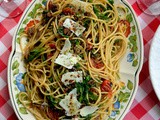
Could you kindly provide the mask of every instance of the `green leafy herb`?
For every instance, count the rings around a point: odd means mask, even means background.
[[[58,29],[58,33],[62,36],[66,38],[70,37],[66,35],[64,33],[64,28],[63,27],[59,27]]]
[[[74,65],[76,69],[78,69],[82,66],[78,63]]]
[[[114,0],[108,0],[108,1],[112,6],[114,4]]]
[[[108,20],[109,19],[107,15],[108,14],[99,14],[99,16],[98,17],[103,20]]]
[[[93,8],[94,12],[98,18],[104,20],[108,20],[109,19],[106,13],[103,13],[106,11],[106,7],[105,9],[102,5],[96,5],[98,6],[93,6]]]
[[[98,99],[98,96],[93,93],[89,91],[88,95],[90,100],[95,101]]]
[[[47,98],[49,106],[52,108],[54,108],[55,105],[58,104],[59,101],[52,97],[52,96],[48,96],[45,98]]]
[[[32,50],[32,52],[31,50],[27,60],[27,62],[29,62],[33,60],[34,58],[39,56],[42,51],[43,53],[44,49],[40,48],[36,48]]]
[[[34,18],[36,14],[38,9],[42,8],[42,5],[39,3],[37,3],[34,7],[32,11],[28,14],[28,17]]]
[[[27,73],[28,72],[25,72],[22,77],[23,80],[24,78]]]
[[[89,102],[88,96],[92,97],[89,99],[95,100],[96,98],[96,96],[92,93],[89,91],[91,87],[92,86],[87,83],[91,80],[91,77],[88,75],[84,78],[83,83],[76,83],[77,92],[79,95],[79,100],[78,98],[79,102],[86,104],[87,106]]]
[[[49,80],[52,84],[53,81],[53,77],[50,77]]]
[[[46,56],[44,54],[40,57],[42,57],[42,61],[43,61],[47,60]]]
[[[76,45],[80,45],[80,41],[76,39],[75,41]]]
[[[92,115],[91,114],[87,115],[84,119],[85,120],[90,120],[92,117]]]
[[[90,75],[86,75],[84,80],[84,84],[85,82],[86,84],[91,80],[91,76]]]
[[[85,19],[83,23],[84,25],[84,27],[88,28],[90,23],[90,19]]]

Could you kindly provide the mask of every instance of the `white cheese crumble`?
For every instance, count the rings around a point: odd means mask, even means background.
[[[85,27],[84,27],[78,23],[68,18],[64,21],[63,26],[65,27],[72,31],[75,35],[76,33],[76,37],[77,36],[81,35],[85,30]]]
[[[77,57],[70,53],[65,53],[67,54],[60,54],[56,60],[55,59],[55,63],[63,66],[69,69],[72,69],[75,64],[79,61],[79,57]]]
[[[69,51],[71,48],[71,44],[68,38],[67,40],[66,38],[65,43],[61,51],[61,53],[65,54],[65,53],[69,52]]]
[[[77,7],[75,8],[81,8],[81,9],[86,11],[89,12],[93,9],[90,8],[90,3],[84,2],[80,0],[72,0],[71,4],[75,6]]]
[[[86,116],[95,112],[98,108],[97,106],[86,106],[81,109],[80,110],[80,115],[82,116]]]
[[[79,111],[79,107],[80,109],[81,104],[77,99],[77,89],[75,88],[66,96],[65,97],[65,98],[60,101],[59,104],[65,111],[67,116],[71,116],[76,115]]]
[[[54,62],[57,64],[58,64],[65,67],[69,69],[72,69],[75,64],[80,60],[80,57],[73,54],[69,52],[71,47],[71,44],[69,40],[67,39],[65,42],[65,43],[61,51],[61,52]]]
[[[81,82],[79,83],[83,82],[83,78],[82,71],[78,71],[74,72],[68,72],[62,75],[62,79],[61,80],[64,84],[66,87],[67,85],[77,82]]]

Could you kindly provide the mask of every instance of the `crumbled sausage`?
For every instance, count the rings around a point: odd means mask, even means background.
[[[64,31],[64,34],[69,36],[71,33],[71,32],[68,28],[64,28],[63,33]]]
[[[30,38],[31,37],[34,35],[35,31],[35,27],[30,27],[27,32],[27,34]]]
[[[48,109],[48,110],[47,114],[50,119],[53,120],[59,120],[59,112],[54,110]]]
[[[59,11],[58,10],[58,5],[54,4],[50,1],[48,5],[48,9],[52,11],[53,12]]]

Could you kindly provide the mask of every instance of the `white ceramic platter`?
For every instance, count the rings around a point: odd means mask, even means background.
[[[118,96],[118,100],[115,104],[116,107],[109,119],[111,120],[113,119],[120,120],[118,119],[123,119],[127,112],[135,96],[138,87],[139,75],[140,71],[142,67],[143,59],[143,45],[141,31],[137,21],[136,16],[131,6],[124,0],[114,0],[115,4],[120,4],[124,6],[125,6],[128,11],[128,15],[131,16],[131,33],[128,37],[128,48],[126,53],[121,63],[120,68],[120,76],[124,83],[125,83],[125,87],[120,92]],[[24,64],[21,58],[22,54],[20,47],[19,41],[20,37],[20,33],[23,32],[24,29],[29,20],[32,19],[33,16],[36,10],[42,6],[44,4],[45,4],[46,0],[33,0],[27,8],[24,13],[20,21],[13,37],[12,52],[11,52],[8,64],[8,84],[11,101],[15,112],[19,120],[35,120],[34,116],[24,108],[22,104],[19,101],[17,96],[24,88],[23,84],[21,84],[21,80],[23,75],[25,71]],[[160,69],[160,64],[159,66],[159,71]],[[160,59],[160,56],[157,58]],[[160,42],[157,43],[160,44]],[[158,73],[158,68],[157,71]]]
[[[153,38],[151,45],[149,57],[149,68],[151,80],[153,87],[158,98],[160,101],[160,25],[157,29],[157,30]]]

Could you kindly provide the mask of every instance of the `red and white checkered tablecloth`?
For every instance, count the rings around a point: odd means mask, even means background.
[[[150,78],[148,65],[149,53],[151,42],[155,32],[160,23],[160,16],[150,16],[145,14],[139,9],[137,5],[136,0],[128,0],[128,1],[131,5],[136,13],[138,20],[140,24],[143,36],[144,46],[144,64],[142,70],[140,74],[139,85],[135,98],[127,114],[124,119],[125,120],[160,120],[160,102],[156,96],[152,86]],[[9,95],[7,81],[7,70],[8,58],[12,48],[12,37],[14,33],[17,24],[20,18],[20,16],[17,17],[13,19],[8,19],[1,17],[0,18],[0,120],[17,120],[17,118],[12,108],[12,107]],[[31,0],[28,0],[28,4],[29,4]]]

